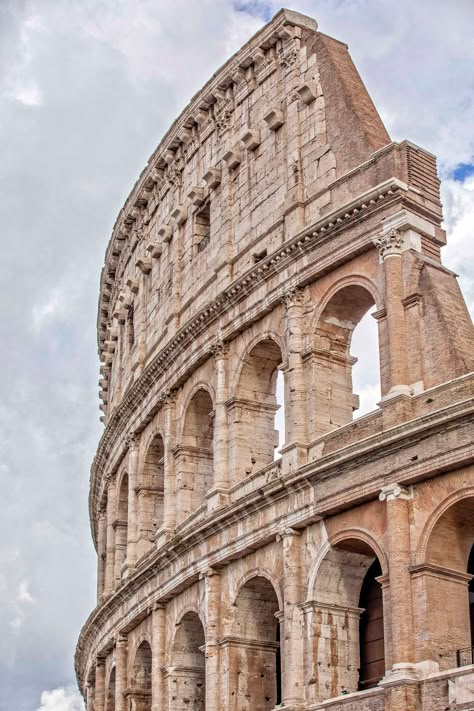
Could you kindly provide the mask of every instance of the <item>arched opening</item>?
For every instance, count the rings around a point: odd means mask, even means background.
[[[377,409],[377,404],[381,398],[379,341],[378,336],[378,325],[373,316],[376,309],[374,304],[362,318],[353,331],[350,348],[351,356],[357,359],[352,369],[353,392],[359,397],[359,408],[353,412],[353,420]]]
[[[274,459],[276,460],[282,458],[278,451],[284,446],[286,437],[285,428],[285,383],[283,371],[278,370],[276,384],[276,402],[278,408],[275,415],[274,427],[278,434],[278,445],[274,451]]]
[[[473,544],[470,554],[468,563],[468,567],[467,571],[469,575],[473,576],[469,583],[469,613],[470,619],[471,641],[471,664],[474,664],[474,546]]]
[[[431,659],[439,663],[441,670],[472,663],[472,595],[473,589],[470,577],[473,572],[474,518],[474,497],[467,497],[452,504],[438,519],[431,530],[425,551],[425,563],[421,565],[415,579],[416,588],[415,593],[427,601],[423,610],[417,611],[421,617],[418,624],[425,632],[421,641],[419,653],[421,659]],[[443,572],[436,576],[432,574],[433,565]]]
[[[280,647],[280,626],[278,617],[279,605],[277,595],[270,581],[262,576],[256,576],[247,582],[240,590],[234,604],[232,636],[227,646],[230,689],[232,702],[231,711],[268,711],[281,703],[281,658],[279,653]]]
[[[118,583],[121,580],[123,567],[125,563],[127,554],[128,520],[128,506],[129,486],[128,475],[125,473],[122,477],[120,484],[119,493],[117,503],[117,518],[114,524],[115,526],[115,578]]]
[[[369,310],[375,306],[373,297],[367,289],[358,285],[351,285],[342,288],[332,296],[322,312],[318,322],[314,339],[313,372],[313,382],[315,410],[310,419],[310,425],[316,435],[320,435],[353,421],[353,413],[359,409],[359,396],[353,390],[353,366],[358,362],[351,350],[353,334],[357,326],[361,323],[361,336],[367,329],[367,324],[362,325],[362,320]],[[375,388],[380,380],[372,372],[375,362],[379,373],[378,342],[371,327],[371,341],[363,343],[361,350],[366,362],[363,368],[361,361],[358,369],[362,374],[362,385],[365,381],[373,383]],[[376,348],[376,359],[372,356],[365,358],[368,349]]]
[[[178,510],[183,519],[205,503],[205,495],[212,488],[213,478],[213,437],[214,433],[213,422],[213,404],[208,391],[202,388],[196,391],[189,404],[185,415],[182,433],[182,441],[177,451],[177,482]]]
[[[187,612],[178,624],[171,652],[169,680],[169,697],[172,701],[171,708],[175,711],[205,711],[205,638],[203,626],[198,615],[193,612]]]
[[[152,547],[155,534],[163,523],[164,501],[164,443],[161,435],[156,435],[149,446],[146,454],[137,489],[137,503],[139,527],[137,554],[139,558],[143,555]]]
[[[151,711],[152,695],[152,651],[149,643],[145,639],[139,646],[136,652],[131,671],[131,675],[129,687],[125,693],[129,700],[127,707],[139,711]]]
[[[363,611],[360,618],[359,641],[360,656],[359,679],[359,689],[367,689],[376,686],[383,677],[385,672],[384,628],[383,623],[383,606],[382,589],[377,579],[382,573],[379,561],[375,559],[366,574],[362,585],[359,606]]]
[[[307,653],[308,675],[314,682],[308,687],[312,704],[376,685],[384,675],[385,665],[382,588],[376,579],[381,572],[380,563],[373,548],[366,542],[358,539],[349,538],[330,548],[319,565],[315,579],[312,599],[306,606]]]
[[[111,671],[107,688],[105,702],[105,711],[115,711],[115,687],[116,671],[114,667]]]
[[[274,461],[274,453],[279,444],[279,434],[275,426],[275,416],[279,407],[277,400],[277,384],[278,368],[282,361],[282,354],[278,344],[273,340],[268,338],[261,341],[245,356],[234,398],[229,402],[231,482],[238,481]]]

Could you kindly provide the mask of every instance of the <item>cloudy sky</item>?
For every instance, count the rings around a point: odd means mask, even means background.
[[[74,685],[73,653],[78,631],[95,602],[95,561],[87,514],[88,471],[101,430],[98,415],[98,365],[95,328],[99,273],[113,222],[134,181],[173,118],[220,64],[281,7],[277,3],[223,0],[0,0],[0,221],[3,231],[0,268],[3,309],[1,318],[0,467],[2,510],[0,523],[0,711],[78,711],[83,707]],[[458,272],[471,310],[474,303],[474,131],[474,3],[470,0],[301,0],[287,5],[317,18],[321,31],[346,41],[393,139],[409,138],[439,156],[449,244],[444,253],[445,262]],[[374,388],[366,361],[360,372],[358,389],[370,399]]]

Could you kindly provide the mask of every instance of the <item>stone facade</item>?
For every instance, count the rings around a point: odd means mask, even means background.
[[[343,711],[433,711],[474,707],[471,624],[474,527],[474,448],[473,443],[474,329],[453,273],[441,265],[440,250],[445,242],[435,158],[410,142],[392,143],[343,44],[318,32],[313,19],[283,9],[211,78],[171,127],[137,182],[115,224],[101,279],[98,325],[104,431],[90,474],[90,519],[98,557],[98,603],[81,632],[76,654],[77,677],[89,711],[268,711],[273,708]],[[375,412],[353,421],[358,399],[352,388],[351,336],[355,327],[372,306],[379,329],[381,400]],[[284,378],[285,444],[274,459],[277,374]]]

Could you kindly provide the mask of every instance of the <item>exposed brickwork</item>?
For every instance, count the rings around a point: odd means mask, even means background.
[[[104,431],[91,472],[90,521],[98,555],[98,604],[82,630],[76,653],[77,676],[90,711],[270,711],[274,708],[343,711],[437,711],[468,707],[472,667],[457,668],[457,651],[472,644],[469,618],[470,552],[474,543],[474,330],[454,275],[440,264],[444,236],[435,158],[409,142],[392,144],[344,45],[320,33],[312,19],[282,10],[212,77],[177,119],[150,160],[116,221],[102,273],[98,325]],[[381,400],[377,411],[353,422],[359,399],[353,391],[351,342],[354,329],[373,305],[379,334]],[[275,462],[278,373],[284,379],[285,443]]]

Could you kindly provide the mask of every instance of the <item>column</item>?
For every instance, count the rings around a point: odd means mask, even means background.
[[[105,508],[102,508],[99,513],[98,519],[97,538],[97,602],[99,603],[104,592],[105,586],[106,548],[107,524]]]
[[[128,506],[127,554],[126,561],[126,576],[130,575],[131,572],[135,566],[136,560],[137,528],[137,512],[136,489],[138,481],[138,462],[140,438],[140,434],[131,434],[128,439],[129,452],[128,453],[128,481],[129,485]]]
[[[95,687],[94,710],[97,711],[105,711],[105,660],[101,658],[97,658],[96,663],[96,676]]]
[[[301,554],[302,540],[300,532],[290,528],[284,528],[277,534],[282,543],[283,571],[283,594],[284,604],[282,613],[280,637],[282,672],[282,704],[292,709],[301,708],[304,704],[304,685],[303,664],[304,642],[302,627],[302,613],[299,605],[303,602],[304,594],[301,570],[302,558]]]
[[[112,592],[115,586],[115,529],[114,525],[116,514],[116,488],[115,481],[111,480],[108,485],[107,495],[106,524],[107,522],[106,537],[106,554],[105,577],[104,594],[107,595]]]
[[[164,415],[164,505],[163,528],[169,531],[175,530],[176,525],[176,500],[175,477],[175,458],[173,451],[176,445],[176,391],[169,391],[162,394],[161,399]]]
[[[228,502],[229,472],[229,439],[228,416],[226,403],[228,399],[228,356],[229,348],[227,343],[219,337],[212,349],[215,372],[215,394],[214,417],[213,468],[213,484],[208,501],[209,512]]]
[[[206,700],[206,709],[217,709],[221,708],[221,694],[220,677],[219,654],[220,622],[221,580],[220,572],[210,567],[203,576],[205,583],[206,613],[207,624],[206,635],[206,648],[205,652],[206,658],[205,684]]]
[[[128,647],[128,640],[127,635],[122,633],[117,636],[115,653],[116,663],[115,698],[115,711],[126,711],[126,700],[124,694],[127,687],[127,669]]]
[[[383,264],[385,279],[385,304],[387,317],[390,384],[389,395],[409,394],[406,337],[405,311],[402,301],[404,295],[402,265],[402,252],[404,244],[402,233],[395,229],[391,229],[375,240]]]
[[[86,687],[85,703],[86,707],[86,711],[94,711],[94,688],[89,682]]]
[[[151,711],[165,711],[166,705],[166,687],[162,669],[166,663],[166,605],[158,603],[153,606],[152,617],[152,704]]]

